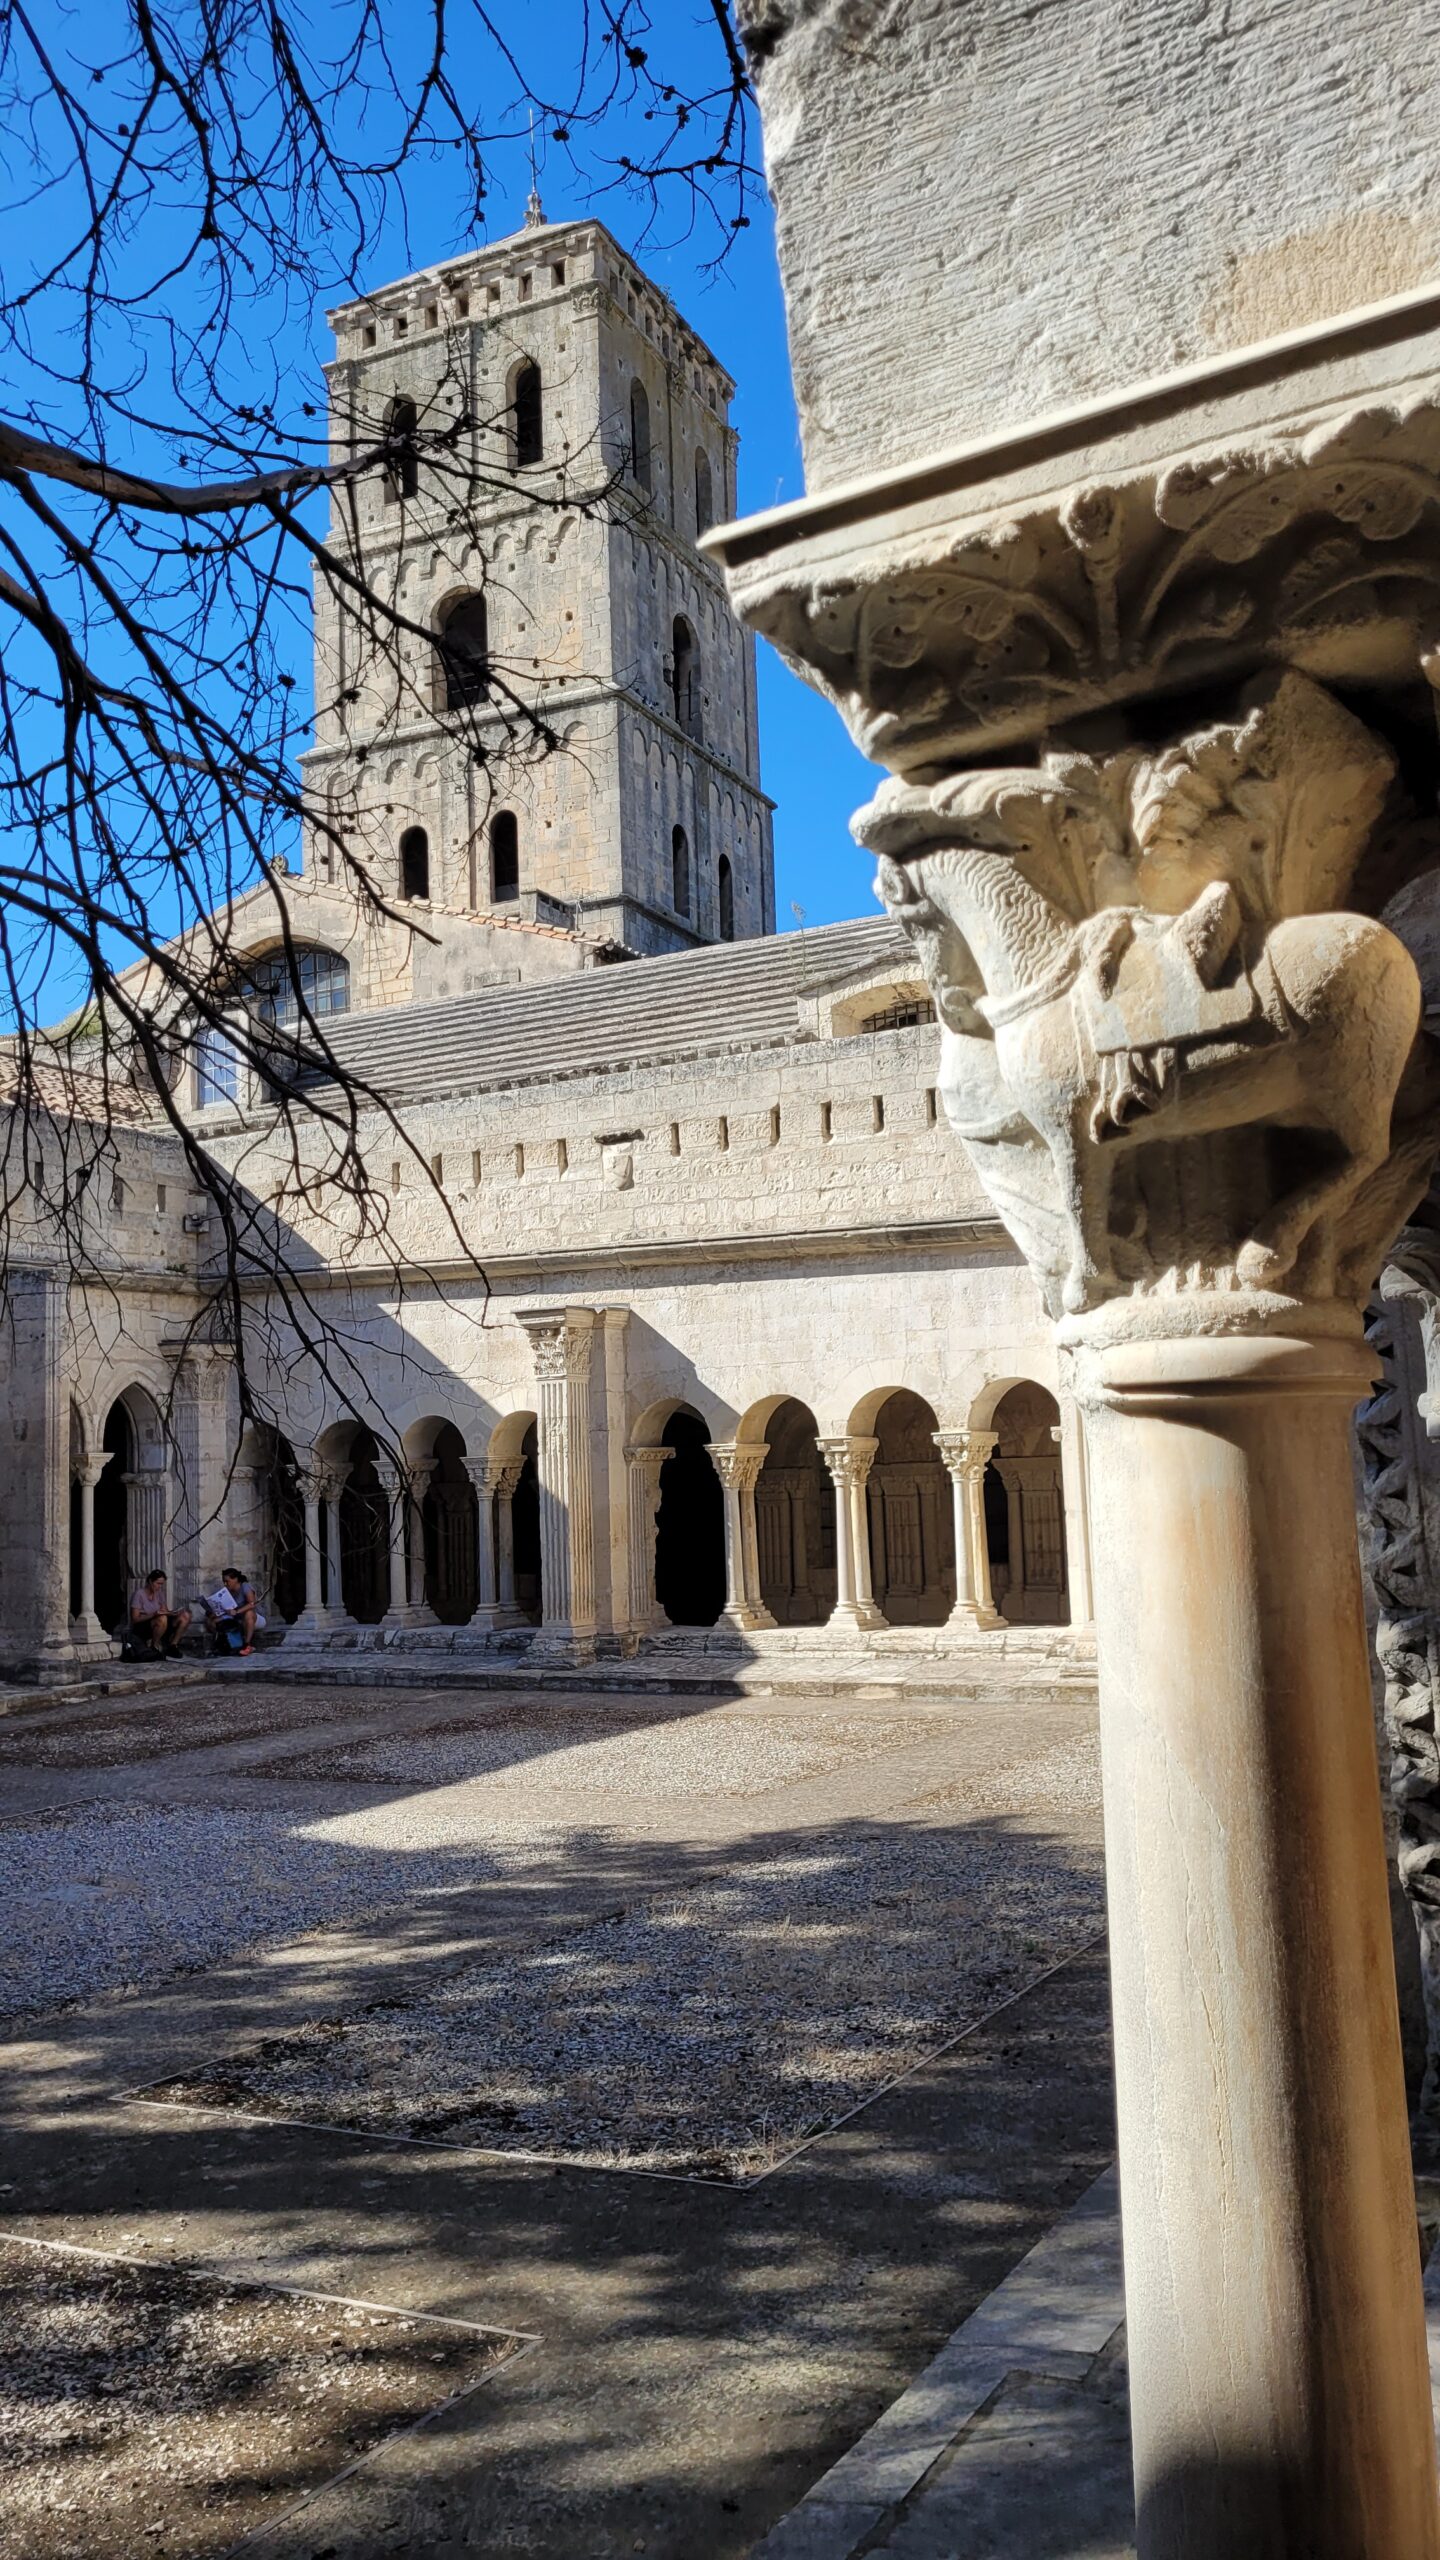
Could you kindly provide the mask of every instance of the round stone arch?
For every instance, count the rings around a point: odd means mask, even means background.
[[[875,1603],[892,1625],[941,1625],[948,1619],[956,1599],[956,1528],[953,1486],[936,1440],[941,1425],[934,1404],[915,1390],[901,1386],[876,1402],[874,1393],[863,1400],[856,1419],[869,1416],[866,1437],[875,1443],[866,1489],[866,1516],[870,1545],[871,1581]]]
[[[1023,1373],[987,1381],[971,1406],[971,1428],[995,1434],[995,1446],[986,1464],[983,1494],[992,1587],[997,1608],[1011,1624],[1069,1624],[1071,1616],[1064,1477],[1060,1442],[1061,1410],[1053,1385]]]
[[[492,1466],[506,1470],[506,1490],[495,1492],[493,1521],[501,1622],[539,1622],[543,1613],[542,1566],[539,1520],[538,1449],[538,1411],[522,1389],[502,1400],[505,1406],[494,1420],[485,1453]]]
[[[144,1379],[132,1376],[94,1420],[81,1415],[87,1454],[104,1459],[93,1490],[94,1589],[96,1614],[106,1631],[122,1626],[127,1620],[129,1592],[140,1576],[157,1567],[169,1567],[168,1544],[174,1490],[170,1470],[171,1448],[159,1397]]]

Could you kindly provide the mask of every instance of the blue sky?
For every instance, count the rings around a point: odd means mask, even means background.
[[[118,304],[102,325],[89,378],[128,395],[109,419],[109,458],[185,479],[234,469],[234,448],[205,452],[214,415],[201,398],[188,422],[171,384],[175,337],[213,348],[214,374],[233,415],[247,402],[280,422],[271,462],[308,448],[324,393],[320,369],[332,353],[326,306],[519,228],[532,175],[529,108],[514,103],[522,84],[561,100],[533,120],[544,210],[553,222],[595,214],[666,291],[735,378],[742,514],[802,495],[803,478],[769,205],[759,187],[748,198],[748,225],[726,234],[738,198],[721,174],[718,216],[693,209],[683,183],[663,185],[657,201],[621,174],[621,157],[650,155],[673,108],[645,117],[645,95],[726,93],[725,62],[710,11],[695,0],[628,0],[627,28],[647,42],[651,68],[634,84],[602,47],[580,84],[582,98],[603,103],[589,120],[562,103],[575,92],[584,0],[508,0],[489,39],[476,16],[452,16],[455,95],[483,142],[485,230],[476,232],[463,152],[440,130],[406,152],[398,181],[366,192],[370,235],[362,263],[353,266],[342,201],[310,202],[298,246],[316,281],[212,250],[177,261],[176,238],[195,238],[194,175],[180,154],[131,220],[121,217],[109,241]],[[870,863],[848,836],[849,813],[873,793],[877,772],[852,749],[838,716],[759,644],[762,779],[776,806],[777,923],[782,931],[873,911]],[[73,173],[36,191],[49,161],[64,169],[68,127],[42,112],[26,125],[2,214],[7,283],[18,294],[74,236],[78,197]],[[44,432],[90,446],[76,306],[65,272],[28,310],[12,352],[22,358],[15,388]],[[118,29],[105,0],[37,0],[41,22],[72,76],[120,136],[145,76],[112,55]],[[280,686],[262,696],[285,755],[300,747],[310,685],[310,636],[302,577],[288,599],[272,598],[267,620]],[[337,79],[326,117],[343,149],[381,166],[405,112],[391,90]],[[24,969],[43,1019],[77,999],[85,971],[63,940],[38,931]],[[410,91],[427,61],[429,14],[401,0],[379,0],[385,43]],[[143,811],[129,869],[158,883],[152,921],[168,930],[175,892],[165,868],[143,873]],[[358,13],[358,0],[303,13],[323,53]],[[220,338],[204,338],[218,274],[238,295]],[[27,677],[44,652],[7,629],[6,665]],[[56,571],[59,608],[83,627],[89,599]],[[191,591],[182,548],[172,548],[174,613],[183,620]],[[91,643],[111,650],[103,671],[127,683],[134,674],[113,631]],[[710,148],[703,104],[678,146],[681,157]],[[31,756],[42,765],[51,747],[38,709]],[[266,74],[247,60],[232,71],[237,93]],[[266,91],[255,88],[255,133],[267,133]],[[176,0],[175,23],[196,26],[192,0]]]

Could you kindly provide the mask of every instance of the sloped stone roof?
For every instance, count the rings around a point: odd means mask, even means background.
[[[324,1028],[335,1057],[397,1105],[461,1093],[689,1055],[775,1045],[800,1037],[798,1003],[802,990],[893,959],[915,975],[914,951],[900,928],[881,915],[802,932],[703,947],[684,953],[621,963],[526,987],[479,990],[465,998],[331,1018]]]

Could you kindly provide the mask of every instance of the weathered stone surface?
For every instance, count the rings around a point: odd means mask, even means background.
[[[1375,11],[1362,0],[1300,0],[1283,10],[1235,13],[1175,0],[898,0],[746,0],[740,14],[756,69],[780,239],[808,482],[813,491],[935,452],[1434,280],[1440,272],[1432,154],[1440,91],[1429,12],[1416,0]]]

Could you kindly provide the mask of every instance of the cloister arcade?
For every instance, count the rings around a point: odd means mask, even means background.
[[[1034,1380],[996,1380],[975,1402],[981,1421],[943,1432],[927,1399],[900,1385],[862,1395],[841,1434],[822,1434],[811,1407],[791,1394],[758,1398],[724,1437],[692,1402],[647,1407],[623,1453],[628,1484],[628,1608],[621,1633],[634,1645],[677,1628],[904,1628],[1048,1626],[1069,1620],[1066,1521],[1056,1399]],[[233,1472],[239,1492],[227,1547],[264,1590],[272,1621],[306,1634],[438,1626],[484,1632],[548,1627],[540,1412],[526,1407],[493,1423],[478,1453],[454,1419],[430,1412],[390,1445],[353,1417],[329,1426],[304,1455],[277,1431],[250,1431]],[[81,1420],[72,1415],[72,1626],[111,1632],[124,1617],[131,1584],[168,1556],[175,1486],[166,1423],[150,1391],[133,1384],[114,1399],[89,1450]],[[574,1578],[574,1521],[551,1487],[551,1556]]]
[[[1002,1378],[982,1390],[963,1429],[942,1429],[932,1403],[907,1385],[881,1385],[858,1398],[842,1431],[823,1431],[811,1404],[783,1392],[754,1400],[727,1433],[693,1401],[662,1400],[639,1413],[623,1445],[623,1592],[608,1629],[632,1649],[676,1629],[828,1629],[837,1634],[949,1628],[957,1633],[1067,1622],[1071,1614],[1059,1405],[1038,1381]],[[307,1450],[273,1430],[253,1429],[241,1443],[225,1539],[228,1554],[258,1580],[271,1617],[304,1639],[380,1630],[560,1631],[583,1650],[600,1625],[591,1507],[589,1410],[568,1413],[566,1383],[539,1379],[537,1401],[478,1426],[435,1411],[389,1438],[350,1417],[327,1426]],[[78,1413],[71,1418],[71,1627],[111,1631],[123,1620],[129,1584],[167,1556],[175,1501],[167,1422],[149,1391],[135,1385],[109,1406],[91,1451]]]

